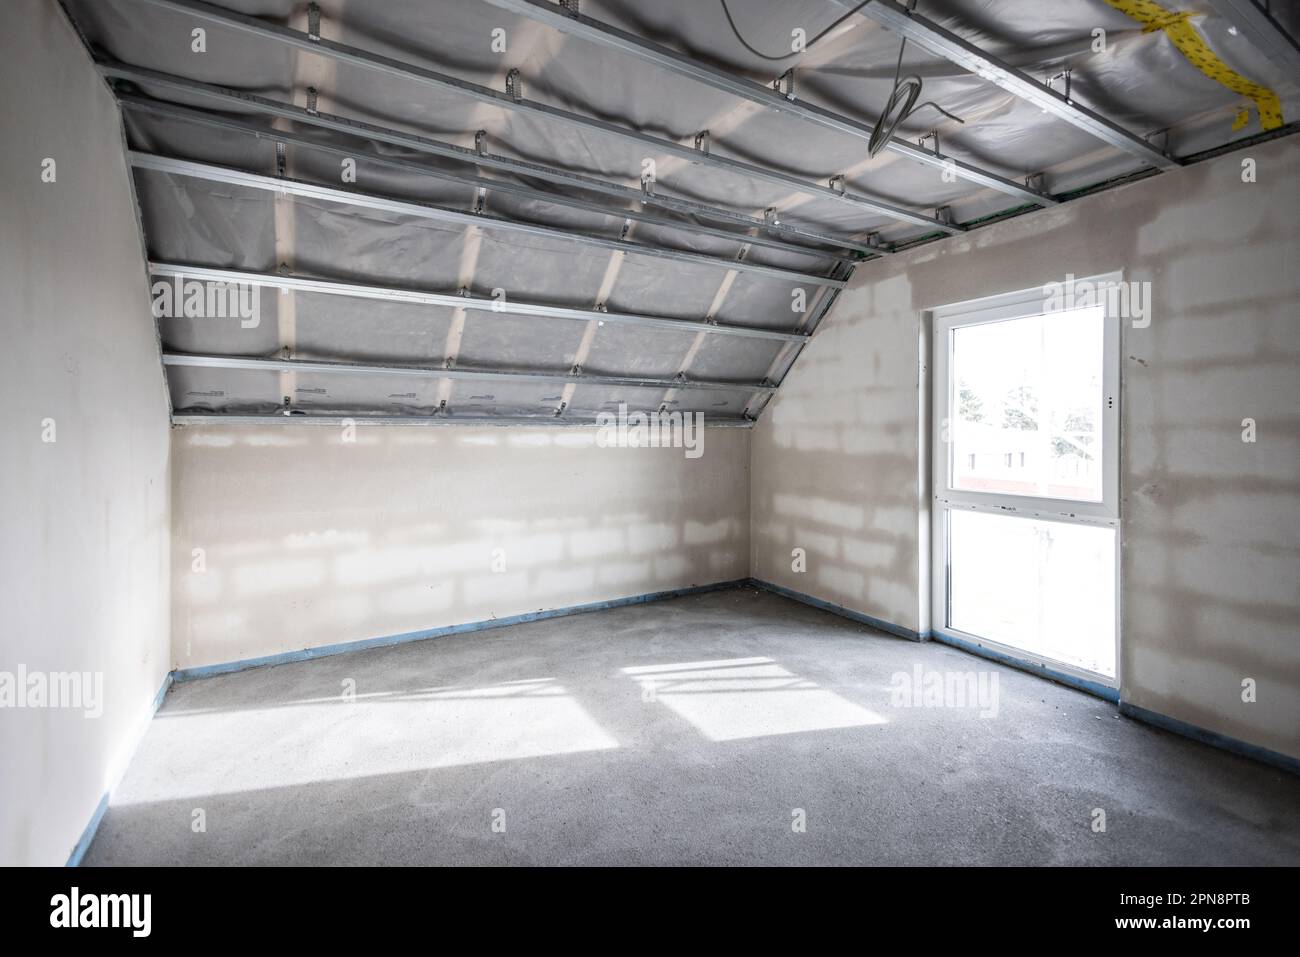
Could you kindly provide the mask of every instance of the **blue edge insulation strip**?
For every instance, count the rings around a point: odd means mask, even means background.
[[[1048,679],[1117,704],[1121,714],[1170,732],[1300,775],[1299,759],[1193,725],[1122,701],[1117,689],[1006,655],[938,630],[923,634],[772,583],[749,578],[559,608],[299,650],[274,655],[179,670],[168,673],[152,704],[151,714],[158,710],[173,682],[194,680],[261,667],[307,660],[363,650],[607,609],[739,587],[751,587],[770,592],[896,636],[914,641],[936,640],[961,650]],[[110,793],[103,794],[89,822],[67,861],[67,866],[79,866],[108,807]]]

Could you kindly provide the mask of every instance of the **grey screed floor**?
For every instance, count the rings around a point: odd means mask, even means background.
[[[176,685],[152,724],[88,851],[87,864],[763,864],[1300,864],[1300,778],[1124,719],[1106,702],[938,644],[907,642],[768,593],[735,589],[242,672]],[[978,708],[891,707],[890,678],[919,666],[928,671],[997,673],[997,716],[981,717]],[[1094,808],[1105,810],[1106,832],[1092,831]],[[795,809],[803,809],[807,830],[795,832]],[[342,699],[349,680],[355,682],[355,701]]]

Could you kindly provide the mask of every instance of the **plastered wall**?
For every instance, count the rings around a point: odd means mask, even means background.
[[[919,632],[929,629],[927,338],[921,312],[931,307],[1121,269],[1125,279],[1150,283],[1152,316],[1146,329],[1126,324],[1122,337],[1122,698],[1130,703],[1291,756],[1300,755],[1300,188],[1300,144],[1290,137],[861,267],[759,423],[753,436],[751,565],[755,576]],[[792,572],[793,548],[806,549],[807,571]],[[1243,418],[1256,421],[1257,442],[1242,442]],[[1242,701],[1242,681],[1256,681],[1256,701]],[[1255,162],[1256,182],[1242,182],[1245,159]]]
[[[89,681],[78,708],[0,706],[0,864],[63,865],[105,793],[128,761],[169,667],[169,413],[150,311],[146,273],[116,108],[73,31],[53,2],[22,0],[6,5],[0,39],[0,265],[0,387],[5,411],[0,426],[0,671],[12,675],[92,674],[102,679],[100,695]]]
[[[601,447],[595,429],[366,427],[363,423],[348,443],[337,426],[180,428],[174,431],[173,650],[177,667],[193,667],[748,577],[749,431],[730,428],[705,428],[699,458],[688,458],[684,449]]]

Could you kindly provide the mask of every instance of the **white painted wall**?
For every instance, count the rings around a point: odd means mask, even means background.
[[[150,308],[142,249],[115,105],[72,29],[53,2],[21,0],[6,5],[0,39],[0,217],[0,327],[0,393],[5,414],[0,420],[0,671],[97,672],[103,675],[103,714],[95,719],[71,710],[0,708],[0,864],[62,865],[134,747],[169,667],[169,466],[168,411]],[[55,159],[55,183],[41,182],[42,160]],[[45,419],[54,420],[54,443],[41,441]]]
[[[691,460],[682,449],[605,448],[597,445],[595,429],[357,426],[352,445],[338,426],[206,426],[173,430],[173,647],[176,666],[186,668],[748,577],[749,431],[731,428],[705,428],[701,456]],[[504,571],[493,571],[494,557],[504,562]]]
[[[1132,704],[1293,756],[1300,756],[1300,249],[1300,142],[1288,138],[861,267],[759,423],[753,436],[751,565],[755,576],[920,632],[928,629],[928,471],[923,309],[1061,280],[1123,269],[1127,279],[1152,283],[1153,315],[1150,327],[1123,332],[1122,401],[1123,614],[1122,697]],[[805,547],[809,562],[805,574],[792,573],[790,552]],[[1257,419],[1258,442],[1242,443],[1242,419]],[[1258,701],[1240,700],[1243,678],[1258,681]],[[1242,183],[1242,160],[1256,160],[1258,182]]]

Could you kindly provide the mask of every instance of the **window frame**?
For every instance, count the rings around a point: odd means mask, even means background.
[[[1121,509],[1119,495],[1121,391],[1120,385],[1121,317],[1111,312],[1106,295],[1099,304],[1103,311],[1102,443],[1102,499],[1095,502],[952,488],[951,475],[954,455],[949,426],[954,422],[954,390],[951,380],[953,333],[957,328],[1055,313],[1044,308],[1047,285],[1036,287],[938,307],[925,311],[932,336],[931,456],[932,488],[931,555],[932,628],[935,632],[1011,658],[1109,688],[1119,688],[1121,667]],[[1072,524],[1108,527],[1114,530],[1115,676],[1106,675],[951,627],[948,622],[950,608],[949,515],[952,510],[969,510]],[[1095,283],[1094,289],[1124,281],[1120,271],[1076,279],[1080,283]]]

